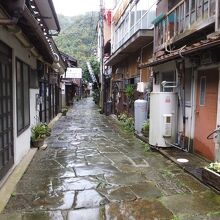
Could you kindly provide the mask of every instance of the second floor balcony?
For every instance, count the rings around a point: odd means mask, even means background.
[[[112,52],[116,51],[119,48],[130,38],[134,35],[140,30],[152,30],[153,28],[152,21],[155,19],[156,15],[156,4],[157,0],[139,0],[136,5],[134,0],[132,3],[131,3],[126,11],[119,21],[114,27],[112,50]]]
[[[175,6],[166,14],[161,14],[154,20],[155,26],[155,32],[154,36],[155,48],[155,52],[159,51],[167,46],[194,34],[197,32],[209,27],[208,31],[210,32],[214,31],[214,27],[216,16],[215,18],[217,3],[216,5],[216,0],[182,0]]]
[[[117,22],[117,23],[113,24],[111,52],[112,52],[111,56],[107,62],[108,65],[112,65],[124,59],[129,54],[136,52],[139,49],[153,41],[153,26],[152,22],[156,16],[156,6],[157,0],[140,0],[138,1],[130,1],[130,3],[126,10]]]

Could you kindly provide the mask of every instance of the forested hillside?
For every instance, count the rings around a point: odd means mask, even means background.
[[[61,32],[58,37],[54,38],[59,50],[72,56],[76,58],[79,62],[79,66],[84,66],[86,60],[94,58],[94,53],[96,52],[97,44],[97,30],[96,30],[98,19],[98,12],[90,12],[86,14],[78,16],[70,17],[59,15],[58,16],[61,27]]]

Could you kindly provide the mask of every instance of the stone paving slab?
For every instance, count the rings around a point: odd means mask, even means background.
[[[51,137],[47,139],[48,149],[38,151],[29,167],[16,187],[4,211],[0,216],[0,219],[27,220],[56,220],[149,220],[215,220],[220,219],[220,195],[214,192],[186,173],[175,164],[157,152],[147,151],[144,143],[136,139],[132,133],[126,132],[120,128],[116,121],[111,118],[100,114],[90,98],[75,103],[66,116],[61,118],[54,126]]]

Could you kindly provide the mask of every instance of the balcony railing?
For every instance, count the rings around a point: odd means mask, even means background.
[[[155,44],[156,50],[163,48],[165,44],[171,43],[183,36],[187,35],[186,32],[191,33],[191,31],[197,30],[211,24],[215,21],[216,0],[183,0],[180,2],[165,15],[164,15],[162,19],[155,24]]]
[[[153,4],[148,10],[144,11],[136,11],[136,16],[134,16],[133,11],[130,11],[128,15],[128,20],[126,23],[126,17],[124,21],[125,21],[123,25],[122,24],[115,35],[116,37],[115,42],[115,46],[114,44],[112,49],[113,53],[115,51],[119,48],[131,37],[139,30],[142,30],[153,29],[153,26],[152,21],[155,19],[156,15],[156,4]],[[132,24],[132,19],[133,19],[137,20]],[[140,18],[138,20],[137,18],[139,14]]]

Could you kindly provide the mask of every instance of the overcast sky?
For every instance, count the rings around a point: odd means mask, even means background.
[[[53,0],[54,5],[57,13],[60,14],[62,14],[68,16],[72,16],[82,14],[89,11],[99,11],[100,4],[100,0]],[[111,8],[111,6],[112,0],[105,0],[106,9],[107,8]]]

